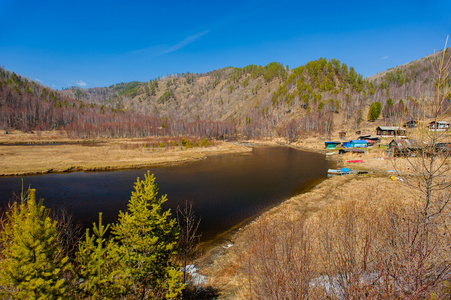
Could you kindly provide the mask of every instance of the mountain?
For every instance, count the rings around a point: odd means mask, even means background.
[[[118,118],[123,117],[136,126],[139,119],[145,121],[153,127],[152,134],[187,134],[188,128],[210,126],[208,130],[198,130],[190,133],[214,135],[240,133],[246,136],[283,136],[290,139],[311,134],[326,134],[334,128],[355,129],[366,118],[371,103],[380,102],[383,109],[383,117],[387,125],[398,125],[402,120],[418,114],[417,98],[434,96],[434,62],[441,52],[364,79],[354,69],[337,60],[321,58],[291,70],[279,63],[274,62],[264,66],[249,65],[243,68],[228,67],[203,74],[184,73],[161,77],[145,82],[121,83],[106,87],[83,89],[74,87],[60,91],[54,91],[5,70],[0,71],[0,93],[13,94],[17,103],[31,95],[47,103],[52,103],[56,110],[71,111],[72,115],[96,115],[85,123],[95,126],[102,125],[105,114],[119,122]],[[51,128],[65,128],[72,123],[67,121],[51,124]],[[2,127],[15,125],[3,117],[0,121]],[[30,129],[37,124],[30,122]],[[445,56],[450,56],[449,50]]]
[[[243,68],[226,68],[203,74],[193,74],[189,73],[159,78],[145,82],[122,83],[105,88],[86,89],[74,88],[62,91],[68,96],[100,104],[108,104],[118,108],[129,110],[166,119],[181,119],[191,122],[198,120],[206,120],[232,123],[246,136],[273,136],[293,121],[299,122],[304,118],[306,132],[322,130],[321,125],[327,119],[331,119],[330,114],[344,111],[349,118],[360,105],[366,102],[366,83],[354,69],[334,59],[330,60],[322,58],[291,70],[278,63],[273,62],[265,66],[250,65]]]

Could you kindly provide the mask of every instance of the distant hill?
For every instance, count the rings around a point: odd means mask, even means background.
[[[366,79],[374,85],[376,93],[375,94],[376,99],[384,99],[391,98],[397,101],[402,100],[418,99],[422,97],[431,97],[435,96],[435,92],[434,81],[436,77],[435,70],[436,61],[443,55],[443,51],[439,52],[394,68],[388,70],[367,78]],[[451,56],[451,52],[449,48],[445,56],[448,58]],[[449,75],[450,68],[448,68],[448,73]]]
[[[203,74],[193,74],[189,73],[163,77],[147,82],[139,82],[123,83],[104,88],[85,89],[73,88],[63,91],[65,95],[86,101],[111,105],[117,108],[135,111],[165,119],[183,119],[189,121],[204,120],[230,122],[237,126],[240,132],[248,136],[273,136],[284,132],[287,126],[304,121],[304,132],[321,131],[324,124],[332,118],[329,114],[344,112],[348,119],[367,101],[367,84],[356,71],[335,59],[329,60],[322,58],[292,70],[288,69],[281,64],[273,62],[265,66],[250,65],[243,68],[226,68]]]
[[[98,126],[107,115],[111,118],[123,117],[136,125],[139,119],[153,124],[151,134],[184,134],[189,128],[206,126],[215,127],[208,135],[239,133],[246,136],[283,136],[290,139],[313,134],[326,134],[334,128],[356,129],[362,121],[366,120],[371,103],[379,101],[384,110],[382,116],[387,125],[397,125],[412,114],[418,112],[417,99],[434,95],[434,72],[433,63],[438,53],[364,79],[354,69],[337,60],[321,58],[291,70],[279,63],[274,62],[264,66],[249,65],[243,68],[228,67],[203,74],[187,73],[161,77],[145,82],[120,83],[107,87],[85,89],[74,87],[60,91],[55,91],[5,70],[1,70],[0,83],[3,105],[12,107],[32,96],[53,107],[50,111],[54,115],[56,111],[73,114],[72,119],[79,115],[96,115],[95,121],[87,120],[87,124]],[[37,122],[12,122],[4,117],[0,120],[0,126],[6,127],[29,123],[29,128],[37,127]],[[64,120],[48,124],[52,128],[66,128],[73,121]],[[14,95],[14,101],[9,100],[5,102],[6,95]],[[197,130],[198,134],[207,130]],[[155,131],[159,126],[160,132]]]

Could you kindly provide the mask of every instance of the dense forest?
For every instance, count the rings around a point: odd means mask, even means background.
[[[282,136],[290,140],[313,134],[327,134],[334,128],[357,129],[364,119],[373,120],[382,117],[387,125],[400,125],[408,119],[417,117],[421,112],[417,99],[433,97],[435,54],[365,79],[352,68],[336,59],[320,58],[293,69],[276,62],[263,66],[251,65],[241,68],[228,67],[203,74],[186,73],[169,75],[143,82],[120,83],[107,87],[84,89],[72,87],[59,92],[0,68],[0,126],[6,131],[15,128],[26,131],[35,130],[62,129],[70,136],[83,137],[124,137],[158,135],[192,135],[202,137],[215,137],[233,134],[239,134],[249,137],[267,137]],[[381,109],[370,112],[370,108],[376,105]]]

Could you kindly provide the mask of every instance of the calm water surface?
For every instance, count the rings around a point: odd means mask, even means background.
[[[98,220],[98,212],[103,212],[104,222],[115,222],[119,210],[125,210],[137,177],[143,178],[148,169],[155,175],[160,194],[168,194],[168,200],[165,204],[165,208],[171,208],[174,214],[177,205],[184,205],[185,200],[192,201],[196,215],[202,218],[200,229],[204,241],[208,240],[289,197],[300,193],[313,184],[327,177],[327,169],[333,167],[333,163],[326,160],[322,154],[301,151],[283,147],[254,147],[252,153],[243,155],[229,154],[209,157],[200,161],[184,165],[160,168],[105,172],[81,172],[19,177],[0,177],[0,207],[6,207],[14,192],[19,195],[22,185],[37,189],[37,196],[44,199],[44,206],[54,208],[64,207],[84,226],[89,227]]]

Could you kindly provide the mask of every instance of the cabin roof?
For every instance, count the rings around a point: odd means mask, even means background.
[[[360,144],[366,144],[369,143],[365,140],[352,140],[351,143]]]
[[[325,144],[341,144],[341,142],[333,141],[326,141]]]
[[[410,148],[415,147],[417,148],[422,146],[422,143],[416,140],[412,139],[394,139],[389,143],[391,144],[395,144],[404,148]],[[426,145],[428,143],[423,142],[423,144],[425,144]]]
[[[406,131],[406,129],[402,127],[392,126],[378,126],[380,127],[376,127],[379,129],[388,131],[393,130],[402,130]]]

